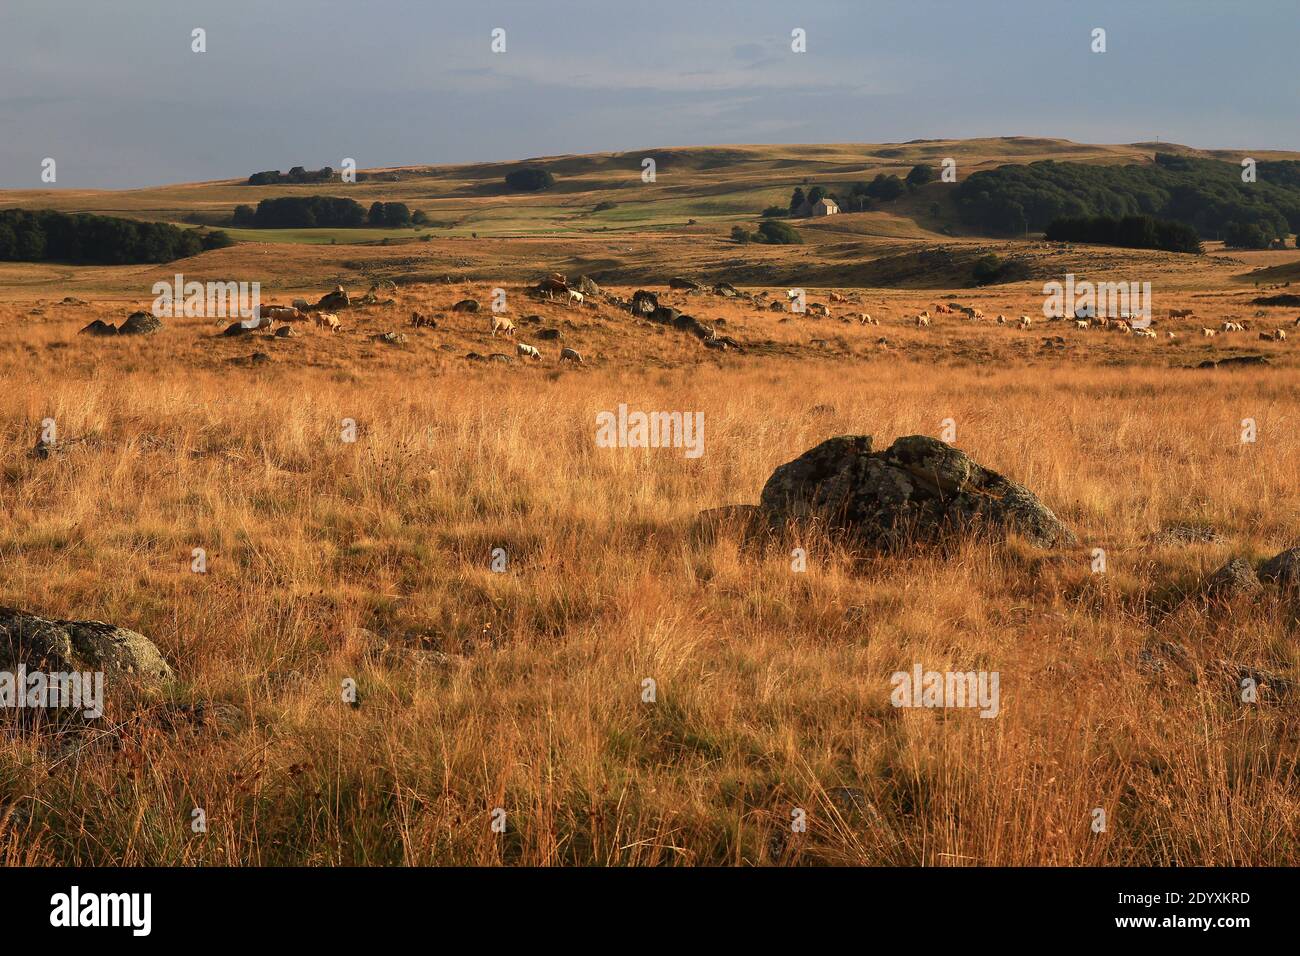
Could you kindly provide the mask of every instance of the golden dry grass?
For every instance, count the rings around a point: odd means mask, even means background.
[[[729,333],[774,343],[768,350],[720,358],[673,334],[579,313],[567,338],[592,360],[585,369],[473,366],[435,343],[488,350],[483,320],[438,313],[443,326],[391,351],[366,341],[415,306],[448,304],[467,288],[404,289],[398,309],[347,315],[350,333],[270,344],[214,339],[210,323],[181,322],[145,341],[79,340],[74,329],[108,306],[27,316],[31,302],[0,309],[1,601],[48,615],[112,620],[151,636],[178,672],[162,700],[115,700],[94,733],[11,731],[0,748],[0,824],[6,861],[45,864],[1294,864],[1300,856],[1294,703],[1242,704],[1212,670],[1221,658],[1300,678],[1296,610],[1273,597],[1212,615],[1184,597],[1228,555],[1266,556],[1297,542],[1298,399],[1290,350],[1259,343],[1279,364],[1238,374],[1176,368],[1226,345],[1180,341],[1149,350],[1096,333],[1062,356],[1038,354],[1038,333],[945,322],[929,333],[904,327],[905,311],[936,300],[878,297],[862,306],[891,316],[885,329],[769,317],[712,301],[697,314],[729,317]],[[700,509],[755,500],[771,469],[832,434],[937,434],[943,418],[956,420],[959,448],[1035,490],[1081,536],[1078,550],[1052,554],[972,542],[952,553],[871,559],[819,538],[744,543],[736,530],[702,536],[693,521]],[[1002,713],[893,709],[888,676],[920,661],[927,669],[998,670]],[[595,448],[594,415],[618,406],[704,412],[706,453]],[[1212,524],[1222,543],[1152,548],[1144,538],[1166,524]],[[26,456],[46,416],[67,436],[98,439],[44,462]],[[1153,674],[1139,655],[1172,640],[1206,669],[1195,683],[1175,666]],[[272,354],[266,367],[229,364],[255,347]],[[190,573],[192,548],[208,550],[208,574]],[[341,681],[358,681],[360,706],[342,703]],[[1107,549],[1108,573],[1091,573],[1091,548]],[[805,574],[790,570],[794,545],[810,552]],[[829,350],[805,342],[830,330],[844,339]],[[1258,442],[1239,441],[1244,417],[1258,421]],[[208,833],[190,832],[193,808],[206,810]],[[808,832],[791,833],[792,809],[807,811]],[[356,443],[340,440],[343,418],[359,423]],[[1095,807],[1107,809],[1107,832],[1090,830]],[[489,569],[495,547],[509,555],[504,574]],[[183,719],[194,703],[207,705],[207,723]],[[495,807],[507,811],[504,835],[489,828]],[[656,703],[642,702],[644,679],[657,682]]]

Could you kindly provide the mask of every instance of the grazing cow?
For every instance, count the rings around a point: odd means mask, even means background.
[[[491,333],[494,338],[499,331],[511,337],[515,335],[516,328],[515,324],[508,318],[502,315],[494,314],[491,317]]]
[[[1020,315],[1018,322],[1018,327],[1021,329],[1028,329],[1031,327],[1032,321],[1030,317],[1026,315]]]
[[[1133,332],[1133,328],[1129,322],[1121,319],[1116,319],[1113,324],[1115,329],[1122,334],[1130,334]]]
[[[525,343],[519,342],[516,346],[516,352],[521,357],[531,358],[540,361],[542,357],[538,349]]]
[[[859,323],[863,325],[879,325],[879,321],[875,319],[868,313],[859,313],[858,316]]]
[[[806,310],[808,314],[820,316],[829,317],[830,313],[827,305],[819,303],[808,303]]]
[[[832,291],[829,294],[830,301],[838,303],[843,303],[847,301],[845,296],[836,292]]]
[[[1178,337],[1176,333],[1172,331],[1167,331],[1165,336],[1169,339],[1175,339]]]
[[[1203,337],[1210,338],[1208,337],[1213,337],[1217,334],[1216,330],[1209,328],[1203,327],[1201,330]]]
[[[915,321],[918,328],[923,328],[930,327],[931,323],[930,318],[926,315],[922,314],[917,316]]]
[[[1177,318],[1192,317],[1194,314],[1194,310],[1190,308],[1185,309],[1171,309],[1168,313],[1169,318]]]
[[[310,318],[308,314],[295,307],[269,306],[261,311],[261,317],[268,322],[277,321],[291,322],[306,321]]]
[[[1075,320],[1074,324],[1076,328],[1086,330],[1090,328],[1090,323],[1086,320]]]
[[[414,327],[420,327],[437,328],[437,321],[433,316],[424,314],[418,311],[413,311],[411,315],[410,324]]]
[[[339,331],[341,327],[337,314],[321,312],[316,312],[314,318],[315,322],[318,327],[328,328],[330,331],[335,332]]]
[[[561,350],[559,361],[569,361],[579,365],[583,364],[582,356],[574,348],[566,347]]]
[[[580,305],[584,304],[584,296],[582,293],[575,290],[568,290],[568,304],[571,306],[575,304]]]
[[[1286,332],[1281,329],[1277,329],[1270,332],[1259,332],[1259,339],[1267,341],[1285,341],[1287,337]]]
[[[1154,339],[1157,338],[1156,332],[1152,329],[1148,328],[1133,329],[1133,333],[1135,337]]]
[[[1231,332],[1244,332],[1246,330],[1243,324],[1227,321],[1222,324],[1221,331],[1226,333]]]
[[[306,311],[311,307],[307,300],[300,298],[292,299],[292,306],[301,311]]]

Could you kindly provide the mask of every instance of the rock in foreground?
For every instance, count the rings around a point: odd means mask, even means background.
[[[867,544],[891,551],[911,543],[934,543],[954,533],[988,533],[1003,538],[1014,532],[1041,548],[1076,546],[1076,537],[1030,490],[974,462],[965,453],[928,436],[903,436],[882,452],[873,452],[871,436],[840,436],[826,441],[776,469],[763,488],[761,506],[777,520],[819,518],[832,530],[845,532]]]
[[[0,670],[14,671],[21,664],[29,671],[58,672],[103,671],[107,685],[111,687],[116,679],[127,678],[144,687],[155,686],[172,678],[173,673],[156,646],[146,637],[133,631],[100,621],[78,621],[47,619],[9,607],[0,607]]]

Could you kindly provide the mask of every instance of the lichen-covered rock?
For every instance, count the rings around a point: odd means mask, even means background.
[[[156,317],[148,312],[138,311],[133,313],[118,327],[117,335],[149,334],[155,332],[163,328],[163,323]]]
[[[115,679],[127,678],[142,686],[154,686],[171,679],[173,672],[155,645],[147,638],[136,632],[104,622],[48,619],[13,608],[0,607],[0,670],[13,670],[23,664],[28,671],[61,672],[104,672],[106,685],[112,686]]]
[[[1258,574],[1260,579],[1273,583],[1285,589],[1291,589],[1300,590],[1300,547],[1296,547],[1285,550],[1262,564],[1259,569]]]
[[[762,491],[761,505],[779,520],[820,518],[829,528],[847,533],[869,545],[890,551],[911,543],[934,543],[954,533],[980,533],[1003,537],[1014,532],[1040,548],[1065,547],[1077,545],[1077,538],[1029,489],[979,465],[958,449],[925,435],[899,438],[886,450],[873,453],[870,435],[833,437],[775,470]]]
[[[1230,560],[1218,569],[1206,579],[1203,589],[1206,596],[1210,599],[1224,601],[1259,593],[1263,588],[1252,564],[1245,557],[1238,557]]]
[[[644,317],[649,316],[657,310],[659,306],[657,297],[654,293],[644,290],[637,290],[633,295],[630,306],[630,310],[633,315]]]

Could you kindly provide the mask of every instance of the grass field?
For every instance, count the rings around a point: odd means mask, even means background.
[[[91,314],[120,317],[124,304],[0,308],[0,439],[3,449],[0,603],[121,623],[152,637],[177,670],[177,683],[155,698],[114,700],[102,729],[10,735],[0,750],[0,822],[7,863],[76,864],[985,864],[1294,864],[1300,830],[1294,707],[1270,701],[1247,707],[1219,675],[1223,660],[1300,678],[1295,607],[1273,597],[1210,615],[1194,599],[1201,578],[1231,555],[1267,556],[1296,542],[1296,365],[1287,345],[1258,343],[1276,365],[1240,374],[1180,367],[1257,344],[1185,339],[1142,345],[1107,333],[1071,333],[1068,351],[1043,353],[1034,332],[943,319],[930,331],[908,327],[908,315],[935,300],[905,293],[850,292],[883,326],[767,314],[716,297],[671,297],[753,345],[747,354],[716,356],[688,337],[637,325],[616,313],[513,301],[516,315],[535,310],[587,358],[587,368],[557,367],[552,346],[541,366],[476,367],[462,353],[495,349],[484,319],[445,311],[458,297],[488,293],[475,285],[403,287],[394,306],[346,313],[346,331],[287,340],[218,338],[210,321],[178,320],[148,339],[88,340],[74,334]],[[1033,488],[1080,536],[1079,548],[1049,553],[970,542],[953,553],[872,558],[815,536],[746,543],[737,528],[701,533],[698,510],[755,500],[771,469],[832,434],[934,434],[951,418],[962,450]],[[991,669],[1001,674],[1001,714],[892,708],[888,676],[919,662],[929,669]],[[594,414],[619,406],[703,411],[706,454],[595,447]],[[395,349],[369,341],[415,308],[433,309],[442,323]],[[65,436],[95,439],[47,461],[26,455],[45,417]],[[1154,546],[1147,536],[1167,525],[1214,526],[1220,543]],[[976,293],[984,307],[1026,312],[1035,302],[1030,286]],[[1158,664],[1164,641],[1183,648],[1200,676]],[[1241,444],[1241,418],[1258,420],[1259,441]],[[208,573],[190,572],[192,548],[208,551]],[[1094,547],[1107,549],[1107,573],[1091,572]],[[792,547],[807,549],[807,571],[792,571]],[[347,678],[357,681],[359,706],[342,702]],[[1223,314],[1223,300],[1179,299]],[[341,440],[344,418],[357,422],[357,441]],[[192,832],[193,810],[204,810],[208,832]],[[505,572],[492,571],[493,548],[505,549]],[[793,811],[804,810],[807,832],[791,831]]]

